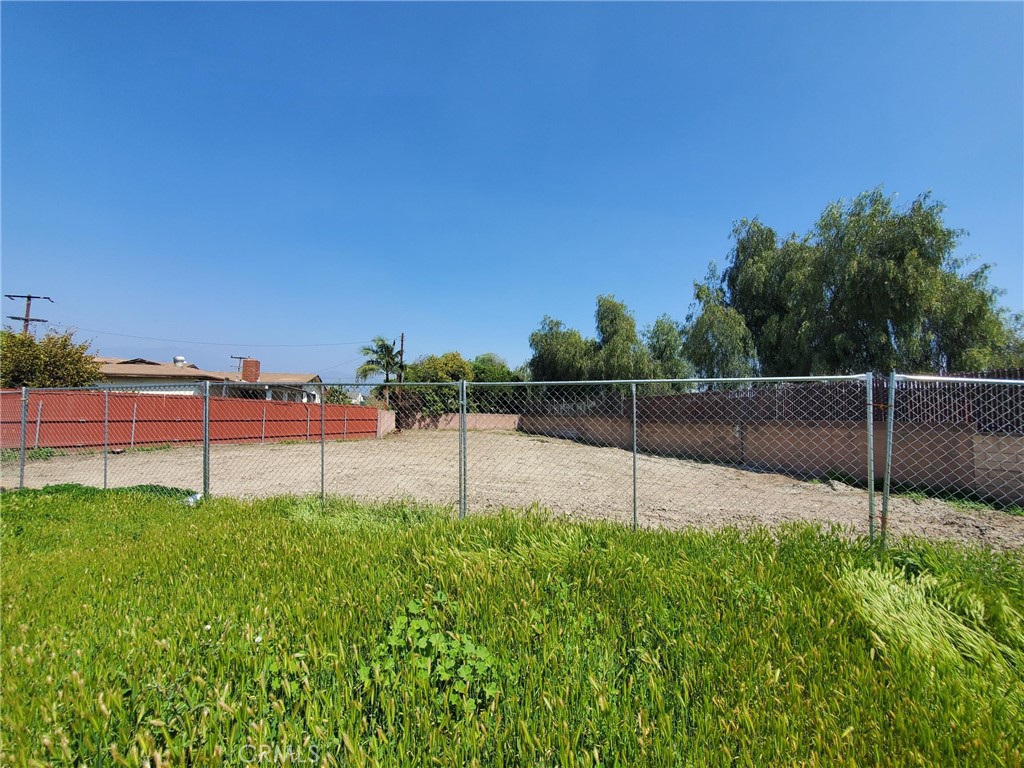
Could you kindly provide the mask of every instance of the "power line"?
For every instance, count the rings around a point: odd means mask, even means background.
[[[362,359],[361,357],[356,357],[342,362],[334,365],[319,369],[320,372],[323,372],[335,369],[345,365],[347,365]]]
[[[107,336],[113,336],[145,340],[194,345],[235,347],[280,348],[299,348],[345,346],[363,344],[370,344],[368,340],[345,342],[337,342],[302,344],[254,344],[234,342],[227,343],[152,337],[111,332],[75,326],[72,329]],[[70,330],[73,326],[58,326]]]

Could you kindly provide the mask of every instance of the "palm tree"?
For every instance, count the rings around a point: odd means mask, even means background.
[[[373,339],[371,344],[363,347],[360,352],[367,359],[356,371],[356,377],[358,381],[365,381],[374,375],[383,374],[385,383],[390,382],[392,376],[398,373],[400,365],[399,357],[395,347],[395,342],[388,342],[382,335]]]
[[[400,361],[395,342],[388,342],[383,336],[376,336],[370,344],[365,346],[360,351],[366,360],[356,371],[356,381],[365,381],[372,376],[383,374],[385,384],[389,383],[392,377],[401,373]],[[385,407],[389,407],[389,389],[384,386],[383,391],[385,403]]]

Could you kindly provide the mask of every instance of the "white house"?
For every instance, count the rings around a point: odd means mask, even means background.
[[[261,372],[259,361],[251,358],[243,360],[242,372],[217,372],[205,371],[185,361],[184,357],[176,357],[170,364],[139,358],[128,359],[96,356],[103,378],[95,383],[133,390],[145,387],[159,387],[159,394],[196,395],[201,393],[202,382],[210,382],[211,395],[217,396],[313,403],[319,402],[321,378],[311,373],[279,373]]]
[[[213,375],[224,378],[226,382],[233,382],[235,386],[219,388],[228,396],[284,401],[319,403],[321,378],[315,373],[280,373],[262,372],[260,361],[252,358],[242,359],[242,370],[238,372],[214,372]],[[218,388],[211,385],[211,392],[216,394]]]

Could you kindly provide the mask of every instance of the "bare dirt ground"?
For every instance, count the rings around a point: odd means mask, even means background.
[[[864,535],[868,530],[868,492],[836,482],[809,482],[782,475],[663,457],[640,456],[637,463],[637,509],[640,526],[671,528],[764,525],[772,527],[791,522],[810,521]],[[535,504],[566,516],[633,522],[632,454],[621,449],[588,446],[564,439],[501,432],[469,432],[467,478],[469,513]],[[406,498],[451,505],[458,499],[458,437],[456,432],[408,431],[384,438],[327,444],[323,455],[326,493],[363,499]],[[211,494],[224,496],[253,497],[320,493],[321,452],[319,443],[308,444],[214,445],[211,452]],[[994,548],[1024,548],[1024,517],[994,511],[957,509],[941,501],[893,497],[889,514],[889,531],[892,536],[912,535],[966,542]],[[196,489],[202,488],[202,453],[196,446],[157,450],[138,450],[108,456],[106,470],[108,486],[157,484]],[[70,482],[103,486],[104,457],[99,453],[27,462],[26,486],[33,487]],[[3,486],[17,486],[18,465],[4,462]]]

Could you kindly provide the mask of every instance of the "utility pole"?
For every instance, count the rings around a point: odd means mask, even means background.
[[[11,319],[23,321],[23,326],[22,335],[29,336],[30,323],[37,322],[48,322],[46,319],[31,318],[31,303],[33,299],[42,299],[54,303],[53,299],[47,296],[25,295],[15,295],[5,294],[6,297],[13,300],[22,299],[26,300],[24,316],[6,316]]]
[[[404,362],[404,331],[400,336],[400,354],[399,377],[399,383],[404,382],[404,373],[405,369]]]

